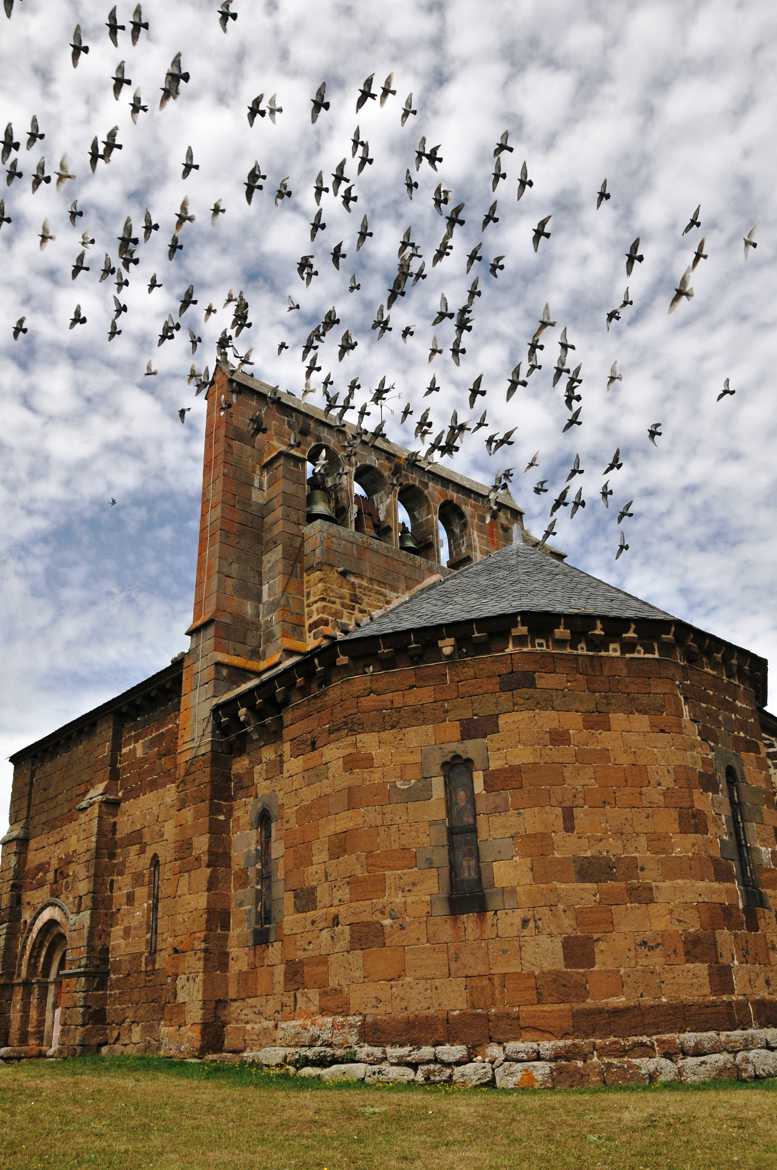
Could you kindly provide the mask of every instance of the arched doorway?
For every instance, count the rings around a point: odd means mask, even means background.
[[[67,947],[67,939],[60,930],[53,932],[42,959],[41,970],[41,979],[46,987],[46,998],[43,1022],[43,1047],[48,1051],[54,1051],[59,1047],[63,991],[63,980],[62,973],[64,969]]]
[[[21,968],[23,994],[19,1043],[26,1046],[36,1047],[46,1052],[53,1052],[59,1047],[62,1024],[64,974],[68,943],[68,913],[60,903],[50,903],[41,910],[32,923],[23,952]]]

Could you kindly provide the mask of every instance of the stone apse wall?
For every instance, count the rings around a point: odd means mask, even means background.
[[[745,1029],[777,1023],[775,917],[769,903],[777,883],[775,795],[759,730],[754,681],[744,661],[722,664],[722,643],[700,649],[691,632],[654,624],[520,616],[511,631],[448,629],[337,643],[311,674],[283,676],[259,698],[250,691],[220,706],[220,725],[232,753],[231,918],[224,1043],[228,1052],[269,1049],[268,1063],[305,1063],[305,1046],[369,1046],[459,1046],[466,1061],[495,1044],[551,1044],[580,1039],[590,1057],[598,1041],[621,1037],[619,1050],[645,1058],[680,1053],[679,1034]],[[485,910],[455,914],[450,901],[443,764],[457,754],[473,761]],[[255,945],[256,815],[261,806],[273,810],[273,878],[282,884],[282,905],[269,938]],[[724,768],[733,763],[740,775],[744,822],[761,904],[743,906]],[[723,1051],[719,1039],[703,1052]]]

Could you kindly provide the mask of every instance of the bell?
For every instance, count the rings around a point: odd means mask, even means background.
[[[420,549],[411,531],[407,526],[403,524],[400,532],[399,541],[399,549],[415,554],[419,554]]]
[[[306,510],[307,521],[311,522],[322,519],[328,521],[337,522],[331,507],[329,493],[326,489],[318,488],[313,488],[307,493]]]

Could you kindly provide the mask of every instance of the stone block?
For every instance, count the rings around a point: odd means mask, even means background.
[[[771,1077],[777,1077],[777,1052],[765,1049],[756,1049],[748,1051],[740,1051],[735,1058],[739,1078],[743,1080],[761,1079]]]
[[[370,1066],[362,1062],[353,1062],[355,1063],[334,1064],[320,1070],[320,1079],[328,1082],[332,1081],[347,1080],[361,1081],[365,1080],[368,1070]]]
[[[354,1055],[357,1062],[362,1062],[373,1066],[383,1063],[386,1059],[386,1049],[380,1046],[364,1045],[355,1046]]]
[[[734,1057],[727,1053],[711,1053],[713,1054],[681,1058],[678,1062],[678,1067],[681,1080],[687,1083],[699,1083],[710,1080],[737,1077],[737,1067]]]
[[[420,1065],[417,1070],[415,1078],[417,1083],[432,1084],[447,1083],[451,1081],[453,1072],[452,1067],[436,1063]]]
[[[494,1071],[492,1065],[485,1061],[474,1061],[453,1068],[453,1083],[470,1087],[494,1084]]]
[[[367,1067],[366,1081],[370,1082],[375,1081],[383,1083],[408,1083],[416,1080],[416,1070],[406,1066],[385,1063]]]
[[[440,1045],[435,1047],[435,1056],[436,1060],[444,1064],[453,1065],[458,1065],[463,1064],[469,1060],[469,1053],[467,1047],[463,1045]]]
[[[495,1071],[496,1087],[502,1089],[525,1088],[553,1088],[553,1076],[551,1063],[545,1062],[514,1062],[506,1061]]]
[[[644,1073],[650,1083],[671,1083],[679,1079],[679,1071],[677,1065],[671,1060],[661,1057],[637,1057],[633,1061]]]
[[[289,1048],[277,1046],[268,1046],[257,1051],[244,1053],[242,1059],[248,1063],[257,1063],[265,1067],[280,1067],[289,1064],[294,1054]]]
[[[510,1041],[504,1044],[504,1059],[508,1061],[517,1062],[536,1061],[539,1055],[539,1044],[535,1042],[526,1042]]]
[[[689,1032],[678,1036],[682,1053],[687,1056],[700,1056],[721,1052],[723,1046],[720,1034],[713,1032],[703,1032],[699,1033]]]
[[[387,1046],[386,1051],[386,1060],[392,1064],[409,1064],[416,1065],[433,1062],[435,1058],[435,1049],[431,1046],[420,1046],[405,1045],[401,1046]]]
[[[622,1059],[603,1062],[604,1082],[608,1085],[618,1085],[648,1083],[648,1073],[637,1060]]]

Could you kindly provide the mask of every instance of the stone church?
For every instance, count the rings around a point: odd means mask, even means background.
[[[777,1073],[777,806],[777,720],[765,711],[767,662],[566,564],[561,552],[537,547],[514,500],[439,465],[422,466],[405,452],[251,377],[219,368],[208,398],[197,572],[189,648],[156,674],[16,753],[10,819],[0,870],[0,1057],[104,1051],[252,1059],[321,1076],[542,1086]]]

